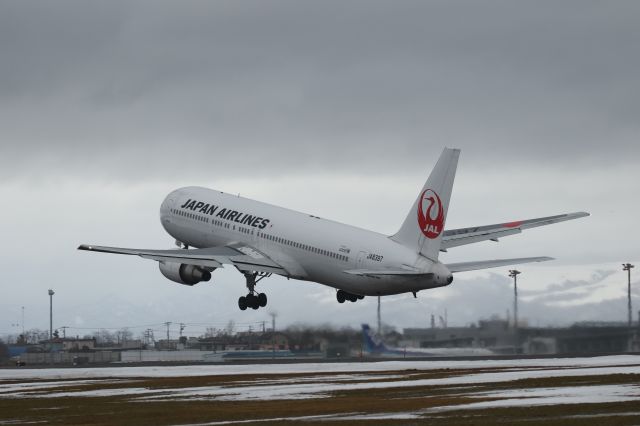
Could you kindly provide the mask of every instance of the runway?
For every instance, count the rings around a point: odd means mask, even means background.
[[[587,358],[493,360],[387,361],[361,363],[331,363],[212,365],[54,369],[22,369],[0,370],[0,424],[106,424],[203,425],[289,422],[351,424],[365,421],[383,424],[472,424],[497,422],[536,424],[583,424],[588,421],[596,421],[600,424],[638,424],[640,420],[640,355],[619,355]]]

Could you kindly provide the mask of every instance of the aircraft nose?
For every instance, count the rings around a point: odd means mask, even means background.
[[[160,214],[161,218],[163,218],[170,213],[171,209],[173,209],[178,195],[178,191],[176,190],[177,191],[173,191],[166,196],[162,203],[160,207]]]

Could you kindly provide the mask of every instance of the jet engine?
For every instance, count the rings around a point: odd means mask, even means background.
[[[191,286],[201,282],[208,282],[211,278],[211,272],[216,268],[206,268],[201,266],[185,264],[181,264],[173,262],[159,262],[159,268],[162,274],[168,279],[181,284]]]

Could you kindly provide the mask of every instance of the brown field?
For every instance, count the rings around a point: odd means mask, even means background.
[[[475,368],[471,370],[457,369],[389,371],[348,374],[331,372],[321,373],[142,378],[106,378],[78,377],[72,380],[0,380],[0,425],[35,424],[64,425],[191,425],[236,423],[251,424],[309,423],[354,424],[402,424],[475,425],[487,424],[566,425],[600,424],[605,425],[640,425],[640,386],[640,367],[637,373],[591,375],[588,368],[581,369],[579,375],[529,378],[507,381],[447,384],[446,380],[484,373],[489,374],[513,371],[499,368],[485,369]],[[596,400],[578,403],[550,397],[545,405],[506,405],[501,407],[476,409],[455,407],[463,404],[504,400],[500,397],[483,395],[484,392],[509,391],[533,391],[550,388],[570,391],[574,386],[593,391]],[[632,393],[632,400],[607,402],[606,396],[620,387]],[[436,384],[423,384],[433,379],[442,379]],[[28,389],[23,386],[39,384],[40,388]],[[278,391],[285,392],[280,398],[273,395]],[[180,394],[182,390],[195,391],[190,394]],[[308,391],[319,385],[320,391]],[[601,392],[604,402],[597,401]],[[522,401],[524,397],[509,398]]]

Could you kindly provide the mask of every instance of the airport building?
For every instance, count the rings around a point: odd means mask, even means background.
[[[594,322],[577,323],[569,327],[546,328],[534,327],[520,327],[516,330],[506,319],[482,320],[468,327],[456,327],[408,328],[403,330],[403,338],[399,345],[407,347],[432,348],[459,348],[464,347],[487,348],[498,354],[510,354],[517,353],[530,355],[561,354],[593,354],[635,352],[640,351],[640,331],[638,324],[630,329],[626,323]]]

